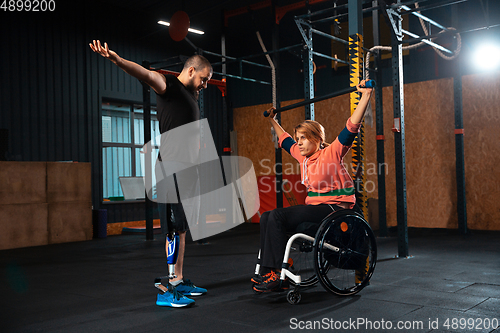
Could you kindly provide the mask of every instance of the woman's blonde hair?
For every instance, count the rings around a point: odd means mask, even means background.
[[[304,133],[306,139],[316,144],[319,144],[320,148],[321,149],[326,147],[330,144],[325,142],[325,132],[324,128],[321,124],[316,121],[311,120],[307,120],[295,126],[294,133],[295,138],[297,138],[297,133],[300,132]]]

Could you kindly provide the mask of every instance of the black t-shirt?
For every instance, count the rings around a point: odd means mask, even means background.
[[[157,93],[157,115],[159,122],[160,133],[163,133],[167,131],[200,119],[200,112],[198,103],[193,92],[188,90],[174,75],[165,75],[167,88],[165,93],[161,95]]]

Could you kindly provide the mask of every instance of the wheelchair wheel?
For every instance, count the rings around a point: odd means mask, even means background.
[[[375,236],[369,225],[360,214],[352,210],[343,210],[331,214],[324,219],[316,234],[314,247],[315,265],[316,274],[321,284],[327,291],[339,295],[354,295],[367,285],[373,273],[376,264],[377,252]]]
[[[289,262],[292,265],[288,268],[293,274],[301,276],[301,287],[308,287],[316,284],[318,281],[316,274],[314,262],[314,257],[313,244],[309,240],[298,238],[292,242],[290,251]],[[290,284],[295,285],[295,284],[290,278]]]
[[[301,295],[300,292],[292,290],[290,290],[287,294],[287,300],[290,304],[294,305],[299,303],[301,299]]]

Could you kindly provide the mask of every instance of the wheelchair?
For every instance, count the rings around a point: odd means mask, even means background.
[[[282,282],[288,277],[291,286],[287,294],[287,301],[291,304],[298,304],[301,299],[300,289],[313,286],[319,282],[325,290],[333,294],[343,296],[354,295],[363,289],[369,282],[375,268],[377,257],[377,249],[375,235],[361,213],[350,209],[345,209],[330,213],[320,224],[304,222],[297,229],[295,234],[290,237],[286,245],[280,278]],[[255,271],[256,276],[260,273],[260,251]]]

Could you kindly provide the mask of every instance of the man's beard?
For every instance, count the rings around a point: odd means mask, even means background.
[[[194,86],[193,81],[195,80],[191,80],[188,84],[186,88],[190,91],[191,91],[196,100],[197,102],[199,97],[199,92],[197,88],[197,87]]]

